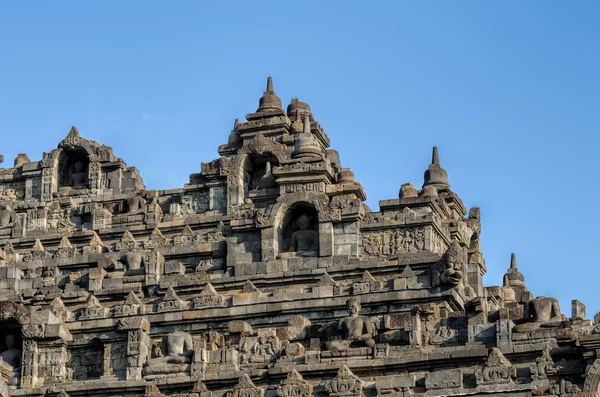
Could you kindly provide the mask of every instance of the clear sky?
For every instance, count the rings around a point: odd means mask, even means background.
[[[200,171],[200,164],[218,157],[217,145],[225,143],[235,120],[255,111],[269,74],[285,107],[294,96],[310,104],[315,116],[328,134],[345,167],[350,167],[367,192],[367,204],[376,211],[379,200],[397,197],[400,184],[410,182],[420,188],[434,145],[439,146],[441,163],[448,172],[452,189],[460,195],[467,207],[481,206],[483,251],[488,267],[486,285],[500,285],[513,251],[532,294],[558,297],[563,313],[570,315],[571,298],[586,303],[590,319],[600,308],[600,299],[596,294],[600,278],[598,211],[600,164],[598,157],[600,114],[600,1],[360,1],[244,2],[172,1],[0,1],[0,150],[8,167],[18,153],[26,152],[33,161],[54,148],[74,124],[84,137],[113,147],[115,154],[139,169],[149,189],[181,188],[190,174]]]

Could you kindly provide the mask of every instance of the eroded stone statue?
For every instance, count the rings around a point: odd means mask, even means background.
[[[12,385],[16,385],[20,377],[21,371],[21,364],[22,350],[16,347],[16,338],[14,334],[7,334],[5,337],[6,350],[0,353],[0,357],[3,361],[12,366],[13,370],[13,377],[10,383]]]
[[[305,214],[301,214],[297,221],[298,230],[293,233],[291,237],[290,251],[295,252],[300,256],[317,256],[319,247],[319,237],[316,231],[309,229],[310,223],[310,218]]]
[[[84,168],[84,164],[78,160],[74,165],[74,172],[70,176],[69,181],[69,185],[74,189],[83,189],[88,188],[88,177],[87,173]]]
[[[146,200],[144,197],[140,196],[135,196],[130,198],[126,200],[127,207],[127,211],[131,213],[136,212],[144,212],[146,209]]]
[[[554,298],[539,296],[529,301],[525,307],[525,315],[526,319],[538,322],[558,322],[566,320],[561,313],[558,301]]]
[[[9,205],[6,205],[3,210],[0,210],[0,227],[3,227],[8,226],[14,223],[16,219],[16,214]]]
[[[376,343],[374,339],[375,327],[372,319],[366,316],[360,315],[360,303],[358,299],[354,298],[347,299],[346,307],[350,315],[340,320],[338,324],[338,332],[341,333],[342,340],[334,340],[326,342],[326,349],[332,351],[342,351],[352,347],[358,347],[362,346],[373,347]]]
[[[156,353],[164,355],[149,360],[144,369],[144,374],[148,375],[178,373],[187,371],[192,360],[193,352],[193,347],[191,335],[187,332],[177,331],[164,336],[162,343],[162,349]]]

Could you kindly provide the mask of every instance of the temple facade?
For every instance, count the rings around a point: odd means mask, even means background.
[[[57,147],[35,162],[20,154],[12,167],[0,169],[0,396],[47,397],[107,396],[258,397],[550,396],[600,396],[600,316],[587,320],[584,304],[574,299],[569,316],[563,313],[556,299],[536,296],[529,291],[513,254],[501,286],[483,286],[486,264],[480,248],[481,220],[479,207],[467,209],[451,187],[435,147],[422,187],[401,184],[398,197],[381,201],[377,212],[364,205],[366,194],[350,169],[345,167],[307,104],[293,98],[285,111],[270,78],[257,110],[235,124],[226,143],[218,148],[219,159],[204,163],[182,188],[147,190],[138,170],[113,155],[111,148],[83,138],[74,126]]]

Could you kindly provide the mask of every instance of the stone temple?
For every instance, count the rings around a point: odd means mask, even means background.
[[[226,143],[218,148],[219,158],[203,164],[184,187],[158,191],[146,189],[139,171],[114,155],[111,148],[82,137],[74,126],[57,147],[35,162],[20,154],[11,168],[0,168],[0,310],[0,396],[293,397],[514,396],[600,396],[600,316],[587,320],[584,305],[574,299],[569,318],[552,297],[536,297],[528,289],[513,254],[501,286],[483,286],[486,265],[480,249],[481,218],[479,208],[467,209],[451,187],[435,147],[420,190],[410,184],[401,185],[398,197],[379,202],[379,212],[366,207],[363,187],[345,167],[307,104],[293,98],[285,111],[270,78],[257,110],[235,124]]]

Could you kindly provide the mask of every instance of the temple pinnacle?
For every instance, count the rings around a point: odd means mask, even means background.
[[[257,110],[257,112],[273,114],[283,114],[282,104],[280,99],[274,91],[273,86],[272,78],[268,76],[266,90],[260,99],[259,103],[259,107]]]
[[[516,257],[515,253],[511,253],[511,257],[510,268],[513,269],[517,269],[517,266]]]
[[[423,186],[433,185],[439,190],[448,190],[450,186],[449,185],[447,172],[442,168],[439,162],[439,158],[438,149],[435,145],[432,152],[432,161],[424,175],[424,182]]]
[[[432,158],[432,164],[439,165],[439,157],[437,145],[433,147]]]

